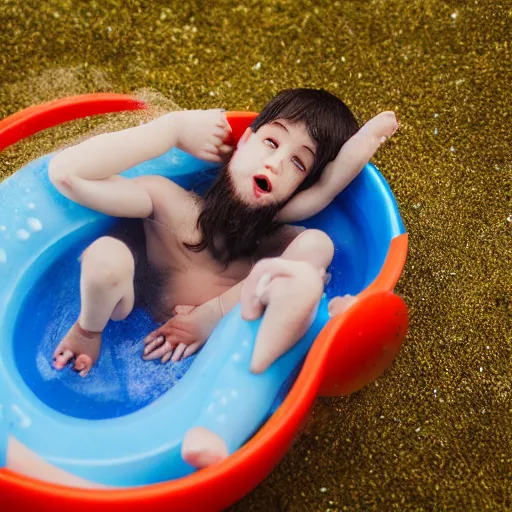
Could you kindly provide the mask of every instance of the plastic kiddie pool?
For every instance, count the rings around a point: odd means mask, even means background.
[[[110,401],[101,393],[93,398],[62,380],[45,377],[49,354],[41,350],[41,339],[58,340],[67,317],[76,319],[77,291],[68,291],[80,270],[76,258],[87,244],[107,230],[116,220],[74,204],[58,194],[48,181],[47,166],[52,154],[31,163],[0,184],[0,428],[0,467],[5,466],[9,444],[14,439],[51,464],[85,479],[113,487],[107,490],[72,488],[33,478],[4,467],[0,471],[0,494],[3,506],[41,510],[72,509],[139,510],[148,506],[153,510],[220,510],[244,496],[266,476],[286,452],[317,395],[331,396],[352,393],[378,377],[391,364],[407,332],[407,310],[403,300],[392,292],[406,261],[407,237],[391,190],[377,169],[370,163],[327,209],[302,224],[327,231],[337,247],[330,271],[333,275],[312,326],[300,342],[261,375],[251,375],[248,369],[259,321],[243,322],[238,306],[224,318],[183,377],[172,387],[151,403],[134,404],[125,382]],[[145,104],[127,95],[97,94],[69,98],[30,108],[0,122],[0,150],[43,129],[71,120],[101,113],[147,108]],[[185,430],[197,424],[212,429],[225,439],[232,454],[223,462],[195,473],[178,455]],[[214,168],[175,149],[128,171],[127,175],[162,174],[190,189],[210,178]],[[150,319],[136,311],[123,323],[135,337],[135,346],[153,326]],[[359,299],[344,313],[330,320],[327,314],[328,298],[349,293]],[[232,112],[228,114],[235,142],[254,118],[253,113]],[[110,337],[119,337],[121,332],[113,330]]]

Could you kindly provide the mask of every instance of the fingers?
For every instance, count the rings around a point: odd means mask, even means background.
[[[173,349],[173,342],[165,340],[160,346],[156,346],[151,350],[149,351],[147,346],[144,351],[143,359],[147,361],[163,358],[167,353],[172,353]]]
[[[218,137],[214,137],[212,142],[205,145],[204,152],[217,156],[221,156],[229,154],[233,151],[233,147],[229,144],[225,144],[223,139]]]
[[[161,363],[163,364],[167,363],[170,359],[172,355],[172,353],[174,352],[170,351],[164,355],[161,359]]]
[[[233,152],[233,146],[231,146],[227,144],[221,144],[218,149],[221,154],[227,155]]]
[[[221,109],[221,115],[219,121],[218,120],[217,126],[224,129],[231,134],[232,130],[226,115]]]
[[[161,363],[164,364],[168,362],[172,356],[172,361],[175,362],[182,360],[194,354],[200,349],[204,342],[195,342],[191,344],[180,343],[174,350],[168,350],[161,358]],[[158,356],[152,357],[152,354],[150,359],[156,359]],[[144,358],[148,360],[150,358]]]
[[[151,342],[161,335],[161,327],[159,327],[147,335],[148,336],[144,339],[144,343],[146,344]]]
[[[148,338],[146,338],[145,343],[146,345],[144,349],[144,354],[148,354],[149,353],[153,350],[158,347],[165,341],[165,337],[162,335],[160,335],[155,338],[148,340]]]
[[[187,358],[195,353],[201,348],[204,343],[197,340],[195,343],[189,344],[182,343],[176,347],[172,356],[172,361],[175,362]]]
[[[175,349],[172,355],[172,361],[175,362],[179,360],[181,360],[180,359],[184,353],[187,347],[187,345],[183,343],[180,343]]]
[[[211,143],[206,144],[200,157],[204,160],[210,161],[218,163],[223,163],[225,155],[231,151],[231,147],[220,143],[217,145]]]
[[[190,356],[191,355],[198,351],[204,343],[199,341],[187,346],[183,354],[183,359]]]

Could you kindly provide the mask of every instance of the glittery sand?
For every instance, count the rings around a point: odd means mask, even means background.
[[[511,125],[512,51],[512,4],[490,0],[452,1],[416,0],[332,1],[247,1],[242,3],[189,1],[175,2],[49,0],[45,2],[0,0],[0,119],[34,103],[78,93],[103,91],[140,92],[162,108],[194,108],[259,109],[276,91],[293,86],[324,87],[341,96],[363,121],[383,109],[394,109],[400,121],[400,130],[374,159],[395,192],[410,238],[409,258],[397,289],[410,307],[410,328],[406,343],[391,369],[376,383],[349,397],[318,401],[310,420],[285,459],[254,492],[234,507],[233,511],[450,510],[508,510],[512,509],[512,369],[511,332],[512,134]],[[49,131],[0,154],[0,177],[8,176],[28,160],[78,138],[104,121],[88,121]],[[117,129],[134,122],[130,116],[112,116],[109,120]]]

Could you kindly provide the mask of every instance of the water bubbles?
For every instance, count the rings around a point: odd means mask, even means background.
[[[0,264],[5,264],[7,261],[7,254],[5,250],[4,249],[0,249]]]
[[[36,206],[35,205],[33,202],[31,202],[27,204],[27,208],[30,210],[34,210]]]
[[[30,233],[24,229],[19,229],[16,235],[19,240],[24,241],[28,240],[30,237]]]
[[[37,232],[41,231],[43,228],[41,221],[39,219],[32,217],[27,218],[27,222],[32,231]]]

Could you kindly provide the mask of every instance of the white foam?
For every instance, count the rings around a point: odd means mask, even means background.
[[[46,357],[42,352],[38,352],[36,358],[36,366],[40,374],[44,381],[52,380],[59,377],[59,372],[53,368]]]
[[[41,231],[43,228],[41,221],[39,219],[32,217],[27,218],[27,222],[32,231],[37,232]]]
[[[4,249],[0,249],[0,264],[3,263],[5,264],[7,261],[7,254],[5,250]]]
[[[30,237],[30,233],[24,229],[21,229],[17,231],[17,238],[22,241],[25,241],[29,239]]]

